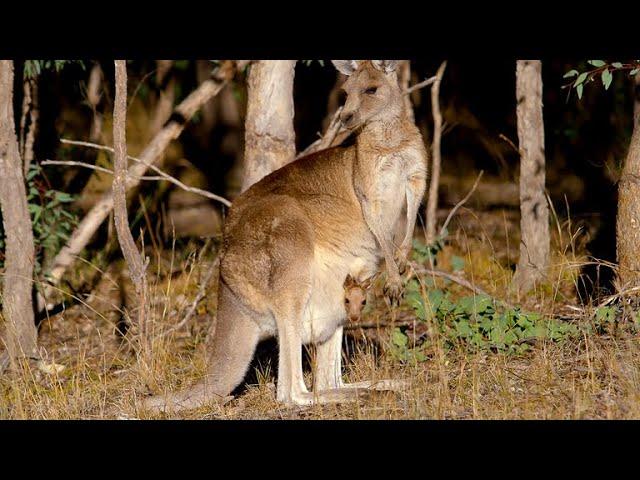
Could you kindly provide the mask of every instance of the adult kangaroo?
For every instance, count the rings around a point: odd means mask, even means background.
[[[395,302],[402,296],[401,271],[411,248],[417,212],[424,193],[427,171],[427,154],[419,129],[408,119],[395,70],[398,62],[389,60],[349,61],[332,61],[338,70],[349,77],[342,87],[347,95],[340,121],[356,133],[355,145],[327,149],[299,159],[273,172],[251,187],[234,201],[227,218],[221,251],[217,320],[212,340],[208,371],[204,379],[189,390],[146,399],[144,407],[158,410],[196,407],[228,395],[244,378],[258,342],[265,337],[277,336],[279,344],[277,400],[289,404],[305,405],[354,399],[362,388],[392,389],[398,385],[392,380],[344,385],[341,374],[342,327],[346,319],[343,286],[347,274],[358,280],[370,277],[384,259],[387,276],[384,293]],[[313,393],[308,391],[303,378],[302,345],[310,342],[317,345],[317,363]]]

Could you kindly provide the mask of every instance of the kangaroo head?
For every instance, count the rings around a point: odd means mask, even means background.
[[[371,285],[372,278],[360,283],[348,275],[344,283],[345,295],[345,308],[347,315],[349,321],[355,322],[360,320],[362,311],[366,305],[367,299],[367,291]]]
[[[401,113],[403,106],[402,95],[396,72],[398,60],[373,60],[369,61],[349,60],[332,60],[337,70],[349,77],[342,87],[347,96],[340,118],[341,122],[346,128],[354,129],[372,122],[381,121],[396,117]]]

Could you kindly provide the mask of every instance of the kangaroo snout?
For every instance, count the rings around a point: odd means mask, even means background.
[[[355,112],[345,112],[343,111],[340,116],[340,120],[343,126],[347,128],[349,128],[353,126],[355,119]]]

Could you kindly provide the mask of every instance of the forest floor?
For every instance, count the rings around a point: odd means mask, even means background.
[[[273,341],[261,346],[244,384],[231,402],[174,414],[150,415],[136,408],[136,400],[148,395],[171,391],[194,383],[205,371],[205,341],[208,325],[215,316],[215,274],[190,323],[166,336],[160,334],[184,318],[213,262],[213,254],[199,255],[203,243],[192,241],[172,251],[157,252],[150,268],[154,293],[152,307],[156,335],[149,365],[137,360],[126,338],[115,334],[120,311],[131,287],[115,267],[99,273],[100,283],[90,296],[42,325],[40,339],[48,358],[31,364],[22,372],[0,378],[0,418],[35,419],[179,418],[194,419],[527,419],[640,418],[640,343],[634,329],[614,321],[599,322],[611,312],[579,303],[576,291],[580,269],[587,259],[583,249],[589,234],[568,221],[558,222],[553,233],[550,280],[522,299],[508,292],[518,251],[517,215],[509,211],[476,212],[464,208],[454,221],[446,245],[437,255],[438,268],[456,273],[497,299],[522,305],[522,311],[540,313],[535,322],[553,322],[562,333],[564,324],[574,325],[573,333],[541,336],[531,341],[504,341],[504,348],[485,344],[475,349],[464,335],[452,338],[452,329],[428,329],[428,340],[411,348],[411,330],[387,328],[365,332],[370,340],[363,340],[363,331],[353,330],[354,337],[346,343],[344,374],[347,381],[389,378],[407,378],[410,387],[401,393],[378,392],[356,403],[295,408],[280,406],[275,399],[277,352]],[[461,286],[434,278],[422,293],[425,302],[433,302],[432,290],[442,291],[455,307],[471,292]],[[389,308],[376,288],[375,297],[365,311],[364,321],[392,320],[399,315]],[[483,319],[477,311],[469,315],[471,328]],[[415,310],[405,304],[402,318],[416,317]],[[458,329],[466,312],[462,311],[454,324]],[[513,318],[529,321],[514,309]],[[311,381],[311,369],[307,367],[308,385]]]

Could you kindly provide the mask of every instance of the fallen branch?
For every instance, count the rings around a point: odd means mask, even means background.
[[[147,169],[159,159],[171,142],[177,138],[184,129],[186,124],[203,105],[220,92],[225,85],[231,80],[236,69],[242,69],[247,61],[226,61],[212,73],[212,77],[202,83],[184,100],[176,107],[169,121],[154,137],[139,157],[141,161],[131,169],[131,175],[126,184],[127,190],[136,186],[141,182],[136,178],[143,176]],[[101,198],[85,216],[71,236],[67,243],[53,260],[52,267],[46,276],[50,283],[44,287],[44,298],[39,298],[39,309],[44,308],[44,300],[52,291],[50,286],[58,283],[74,260],[86,246],[98,228],[109,215],[113,208],[113,195],[111,191],[103,194]]]
[[[514,305],[504,300],[496,298],[489,294],[484,290],[461,277],[450,273],[439,270],[427,268],[410,261],[411,273],[409,277],[420,274],[425,275],[430,275],[436,277],[444,278],[461,286],[468,289],[477,295],[484,295],[493,298],[498,303],[508,308],[513,308]]]
[[[412,271],[416,274],[430,275],[447,279],[464,287],[479,295],[489,295],[482,289],[474,285],[467,280],[463,278],[453,274],[439,270],[431,269],[421,266],[410,261],[410,266]]]
[[[231,207],[231,202],[224,198],[199,188],[189,186],[174,177],[173,177],[154,165],[149,165],[149,168],[158,173],[160,176],[142,176],[136,177],[137,180],[152,181],[164,180],[174,184],[180,188],[186,191],[197,194],[221,203],[228,207]],[[75,161],[46,160],[41,162],[41,165],[56,165],[77,166],[91,169],[113,175],[113,171],[109,169],[81,162]],[[114,152],[112,148],[99,145],[86,145],[86,142],[78,142],[61,139],[61,143],[68,143],[77,145],[81,143],[93,148]],[[139,162],[143,161],[134,157],[128,156],[128,159]],[[133,179],[132,175],[128,173],[126,180]]]

